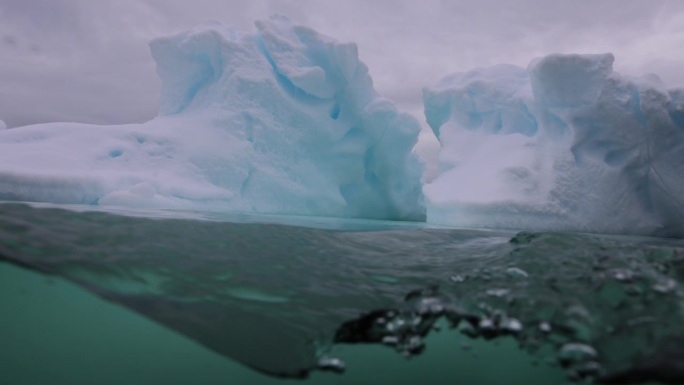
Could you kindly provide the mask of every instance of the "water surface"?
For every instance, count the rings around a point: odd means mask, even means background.
[[[429,378],[428,383],[516,383],[561,383],[572,381],[611,383],[684,383],[684,319],[681,283],[684,273],[684,242],[678,240],[554,233],[505,232],[429,228],[419,224],[334,219],[163,212],[95,212],[66,207],[1,204],[0,209],[0,259],[13,265],[2,266],[2,297],[4,339],[10,341],[1,351],[16,384],[72,383],[79,378],[88,383],[154,383],[203,384],[224,383],[280,383],[285,378],[304,378],[313,383],[371,383],[383,373],[401,384]],[[47,382],[34,368],[80,368],[60,382],[58,376]],[[79,365],[90,357],[106,357],[99,362]],[[88,335],[110,338],[93,345]],[[151,377],[166,372],[174,381]],[[346,372],[337,376],[323,371]],[[48,285],[44,276],[55,276]],[[240,369],[236,362],[253,370]]]

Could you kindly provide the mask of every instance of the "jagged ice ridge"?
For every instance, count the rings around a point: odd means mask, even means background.
[[[135,206],[404,220],[424,220],[420,180],[422,165],[412,151],[421,127],[414,117],[397,111],[392,102],[376,94],[366,66],[359,60],[356,44],[338,42],[280,16],[256,22],[256,32],[244,33],[211,22],[177,35],[153,40],[150,46],[162,84],[159,117],[143,124],[100,126],[69,123],[40,124],[2,132],[0,136],[0,199],[89,204]]]
[[[50,123],[0,131],[0,199],[49,202],[401,220],[426,220],[430,223],[464,227],[575,231],[684,237],[684,90],[668,90],[655,75],[632,79],[613,72],[613,55],[552,55],[534,60],[526,69],[505,64],[451,75],[424,91],[425,115],[441,146],[436,180],[422,186],[422,163],[412,151],[421,129],[418,121],[375,92],[366,66],[359,60],[356,45],[336,41],[280,16],[256,22],[256,32],[241,32],[211,22],[176,35],[153,40],[150,46],[162,84],[159,117],[142,124],[99,126],[71,123]]]
[[[425,114],[428,122],[441,143],[438,178],[424,187],[428,221],[457,226],[677,236],[684,236],[684,90],[667,90],[655,74],[632,80],[613,71],[614,55],[565,55],[555,54],[532,61],[526,69],[506,64],[447,76],[434,87],[424,89]]]

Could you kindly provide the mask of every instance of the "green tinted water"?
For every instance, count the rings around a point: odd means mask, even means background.
[[[440,384],[563,384],[567,375],[578,381],[613,383],[681,383],[684,378],[683,309],[684,244],[675,240],[561,234],[486,232],[424,228],[416,225],[311,220],[309,228],[284,224],[264,224],[264,219],[212,220],[131,217],[101,213],[86,213],[16,205],[0,205],[0,259],[12,264],[0,263],[0,384],[268,384],[300,381],[266,376],[235,362],[272,374],[299,376],[312,369],[340,369],[335,363],[344,362],[347,371],[341,375],[314,371],[304,383],[323,384],[429,383]]]
[[[245,384],[264,385],[289,383],[294,385],[300,381],[274,378],[253,371],[135,313],[107,302],[61,279],[45,277],[11,265],[0,263],[0,307],[3,315],[0,324],[0,383],[17,385],[62,384],[120,385],[124,384],[207,385]],[[316,373],[302,384],[414,384],[419,383],[442,384],[506,384],[512,377],[524,384],[562,384],[564,377],[562,371],[549,365],[536,363],[528,354],[519,350],[512,338],[498,343],[470,340],[457,333],[445,330],[427,337],[429,348],[419,357],[406,359],[381,346],[342,345],[335,348],[333,353],[344,360],[350,367],[345,374]]]

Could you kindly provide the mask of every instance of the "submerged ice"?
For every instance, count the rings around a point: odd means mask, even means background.
[[[99,126],[69,123],[40,124],[0,132],[0,199],[70,203],[200,209],[305,215],[416,220],[425,219],[421,203],[421,164],[411,152],[421,127],[415,118],[397,111],[392,102],[376,94],[366,66],[358,59],[356,44],[341,43],[281,17],[256,22],[257,32],[245,33],[214,24],[205,24],[184,33],[154,40],[150,46],[162,84],[159,117],[141,125]]]
[[[613,72],[613,55],[563,55],[557,54],[533,60],[526,70],[509,64],[455,74],[445,78],[437,85],[424,91],[425,113],[428,122],[441,143],[438,177],[424,188],[428,222],[461,226],[684,236],[684,90],[667,90],[655,75],[632,79]]]

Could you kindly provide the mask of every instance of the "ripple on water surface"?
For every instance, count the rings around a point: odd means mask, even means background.
[[[617,384],[657,382],[675,384],[684,382],[684,318],[681,283],[684,276],[684,243],[676,240],[555,233],[519,233],[425,228],[417,225],[386,226],[360,222],[340,226],[274,224],[248,218],[239,221],[190,218],[149,218],[6,204],[0,205],[0,259],[31,269],[65,278],[101,297],[127,307],[190,338],[220,354],[274,376],[303,377],[316,369],[352,373],[358,363],[337,353],[347,344],[373,344],[411,357],[430,349],[436,329],[447,328],[457,332],[453,344],[462,347],[482,341],[511,341],[542,363],[561,366],[570,380]],[[488,365],[503,368],[503,363],[489,360]],[[456,353],[451,359],[462,362],[465,358]]]

